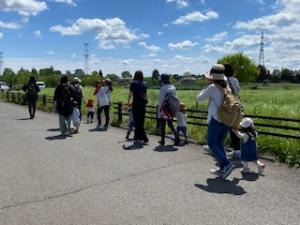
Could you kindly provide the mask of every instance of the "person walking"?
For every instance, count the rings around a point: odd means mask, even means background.
[[[66,76],[62,76],[60,82],[60,83],[56,88],[54,94],[53,100],[54,102],[54,106],[59,115],[59,123],[60,127],[61,135],[65,135],[70,134],[71,123],[73,116],[73,97],[74,97],[73,93],[73,89],[68,83],[68,77]]]
[[[127,105],[131,105],[131,98],[132,100],[132,107],[133,119],[135,123],[134,140],[134,141],[138,142],[142,142],[143,144],[147,144],[148,142],[149,141],[145,131],[144,125],[146,109],[146,104],[148,103],[147,94],[147,88],[142,71],[136,71],[134,77],[133,81],[130,86],[130,92],[129,90]]]
[[[181,131],[184,137],[184,143],[185,145],[189,143],[188,141],[187,124],[187,120],[186,115],[187,109],[186,105],[182,102],[180,104],[180,110],[176,113],[177,123],[177,129],[176,142],[179,143],[180,143],[180,138],[179,136]]]
[[[32,76],[31,78],[30,76],[28,83],[23,86],[22,90],[26,93],[26,97],[29,111],[30,117],[30,119],[33,119],[35,117],[36,107],[36,102],[38,98],[38,92],[40,92],[40,88],[39,87],[36,83],[36,80],[34,76]]]
[[[231,90],[231,93],[239,98],[239,94],[240,90],[239,82],[234,76],[234,70],[232,66],[230,64],[226,63],[224,65],[223,63],[225,70],[224,69],[224,74],[227,78],[227,80],[226,81],[229,86]],[[241,146],[240,139],[232,129],[231,127],[229,131],[231,140],[231,146],[233,150],[233,151],[228,154],[228,157],[235,158],[240,158],[241,154],[241,149],[240,151]]]
[[[177,135],[177,133],[175,129],[173,124],[173,120],[172,116],[167,116],[169,117],[163,116],[162,110],[167,95],[172,95],[176,96],[176,87],[170,83],[170,76],[166,74],[162,74],[160,78],[161,80],[162,85],[160,89],[159,101],[158,106],[158,118],[160,121],[160,131],[161,139],[159,143],[164,146],[165,144],[165,135],[166,123],[174,135],[174,143],[178,145],[178,140],[176,139]]]
[[[77,77],[75,77],[72,82],[71,85],[71,86],[73,90],[73,94],[74,96],[73,101],[76,101],[77,103],[80,114],[80,121],[81,119],[82,106],[83,98],[83,93],[81,85],[80,86],[81,80]]]
[[[265,167],[265,163],[264,165],[259,159],[258,161],[257,146],[256,140],[257,136],[257,133],[254,127],[254,123],[252,119],[248,117],[245,117],[240,123],[240,130],[234,129],[233,130],[238,137],[242,139],[241,156],[241,160],[243,167],[241,170],[242,173],[247,173],[251,172],[248,164],[249,162],[253,162],[257,165],[258,169],[258,173],[262,175],[264,171]]]
[[[88,101],[86,105],[87,109],[87,123],[93,123],[93,120],[95,111],[94,104],[94,100],[92,99],[88,99]]]
[[[109,112],[110,108],[111,96],[113,90],[111,80],[107,78],[103,83],[103,85],[97,94],[98,106],[97,114],[98,124],[98,128],[102,128],[102,124],[101,117],[102,111],[104,111],[105,117],[105,123],[103,127],[104,130],[107,130],[109,123],[110,119]]]
[[[225,68],[222,64],[216,64],[211,68],[210,72],[205,75],[210,82],[212,79],[212,83],[206,88],[201,91],[197,96],[196,100],[198,101],[209,100],[208,111],[208,145],[219,164],[219,168],[213,169],[210,172],[214,174],[226,178],[232,171],[234,167],[228,160],[225,152],[224,145],[225,139],[229,129],[225,124],[220,121],[218,114],[218,109],[223,102],[224,98],[224,92],[221,90],[227,88],[227,84],[225,80],[224,72]]]

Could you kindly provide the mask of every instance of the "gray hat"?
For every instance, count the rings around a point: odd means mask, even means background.
[[[209,73],[205,74],[205,77],[209,79],[216,80],[225,80],[225,76],[224,73],[225,67],[221,64],[214,64]]]

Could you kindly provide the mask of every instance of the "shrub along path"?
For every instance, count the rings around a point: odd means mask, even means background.
[[[218,179],[208,173],[215,161],[199,147],[191,144],[185,147],[157,149],[158,137],[150,136],[150,145],[133,150],[124,150],[122,146],[131,144],[124,141],[125,131],[121,129],[111,128],[106,132],[94,131],[95,124],[82,124],[79,134],[63,139],[58,138],[58,116],[38,111],[35,120],[27,120],[28,113],[26,107],[0,102],[0,224],[19,225],[76,224],[139,224],[256,224],[299,224],[300,212],[300,181],[299,170],[278,166],[264,159],[267,165],[264,177],[253,174],[242,177],[237,168],[226,180]]]

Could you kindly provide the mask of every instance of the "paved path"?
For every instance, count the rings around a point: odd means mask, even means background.
[[[141,225],[214,224],[240,224],[300,225],[300,171],[282,166],[266,161],[267,167],[264,177],[253,174],[243,178],[237,169],[226,180],[218,179],[208,173],[215,163],[210,156],[204,153],[200,146],[191,145],[163,152],[154,150],[159,137],[151,136],[149,145],[137,150],[123,150],[122,146],[129,143],[124,142],[124,129],[111,128],[106,132],[93,131],[95,124],[83,124],[78,135],[65,139],[54,138],[58,133],[58,118],[53,114],[38,112],[35,120],[26,120],[28,110],[24,107],[0,102],[0,225],[106,225]]]

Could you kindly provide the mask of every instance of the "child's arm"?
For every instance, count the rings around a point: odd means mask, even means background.
[[[247,141],[249,137],[246,133],[243,133],[236,129],[232,129],[232,130],[241,140],[242,138],[244,143],[247,142]]]

